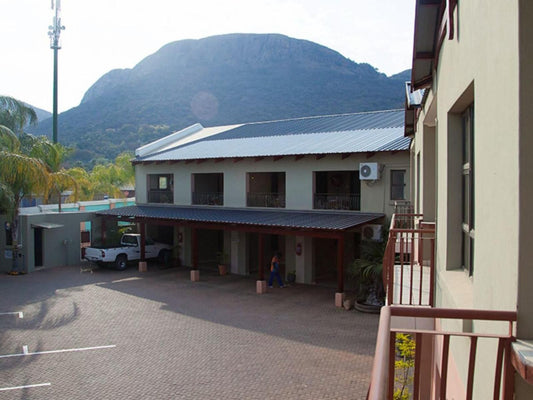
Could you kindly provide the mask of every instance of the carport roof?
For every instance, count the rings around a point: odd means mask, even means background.
[[[98,216],[121,218],[132,218],[138,220],[152,220],[162,222],[220,224],[229,224],[242,226],[305,230],[342,231],[381,219],[386,214],[378,213],[368,213],[345,211],[311,211],[274,209],[223,208],[195,206],[138,205],[95,212]]]

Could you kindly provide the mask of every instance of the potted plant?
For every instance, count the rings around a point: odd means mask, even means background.
[[[361,244],[361,257],[353,261],[347,271],[348,279],[354,283],[356,296],[354,306],[357,310],[365,312],[379,312],[380,308],[384,305],[385,296],[382,279],[383,265],[383,258],[385,253],[387,232],[383,228],[381,241],[367,240],[363,240]]]
[[[287,274],[287,282],[291,284],[294,284],[296,279],[296,272],[294,271],[289,271]]]
[[[217,258],[219,274],[221,275],[225,275],[228,273],[229,255],[222,251],[221,252],[217,252]]]

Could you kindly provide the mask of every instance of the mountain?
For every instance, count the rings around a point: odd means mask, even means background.
[[[358,64],[344,57],[336,51],[309,41],[290,38],[279,34],[230,34],[195,40],[183,40],[167,44],[155,53],[145,58],[132,69],[112,70],[103,76],[87,90],[79,106],[59,115],[59,142],[77,147],[75,158],[87,164],[96,157],[114,158],[120,151],[133,149],[196,122],[208,126],[309,116],[398,108],[403,107],[404,77],[408,75],[406,71],[389,78],[368,64]],[[51,132],[51,120],[41,122],[37,129],[42,135]]]
[[[52,113],[51,113],[47,111],[31,105],[32,104],[24,103],[27,106],[31,108],[35,111],[38,121],[39,122],[40,122],[52,117]]]

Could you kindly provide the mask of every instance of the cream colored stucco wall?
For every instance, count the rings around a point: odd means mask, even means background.
[[[533,6],[526,1],[502,1],[467,0],[459,2],[455,15],[456,35],[453,40],[445,39],[439,57],[438,67],[430,95],[418,123],[416,141],[412,147],[412,160],[423,147],[422,136],[431,129],[424,125],[424,116],[429,113],[432,106],[436,108],[436,155],[437,279],[436,298],[438,307],[504,310],[516,310],[520,298],[518,331],[530,338],[533,333],[533,313],[533,281],[520,279],[520,295],[518,294],[519,276],[531,277],[531,235],[533,231],[526,215],[530,214],[533,184],[530,171],[533,167],[531,160],[533,119],[531,115],[531,71],[533,31],[530,27],[533,14]],[[460,268],[461,234],[460,182],[461,178],[460,157],[460,114],[473,100],[475,114],[474,141],[475,207],[474,272],[471,278]],[[477,353],[475,398],[482,399],[492,397],[494,345],[483,343]],[[452,352],[460,376],[464,379],[467,367],[467,351],[461,347]],[[505,333],[506,324],[473,323],[472,330]],[[521,41],[523,45],[519,53],[519,14],[523,25]],[[520,261],[519,255],[528,253]]]
[[[277,161],[269,158],[259,161],[245,159],[238,162],[227,160],[221,162],[207,161],[199,164],[182,162],[174,164],[142,165],[136,165],[136,198],[138,203],[145,203],[147,199],[147,174],[174,174],[174,203],[180,205],[191,205],[192,184],[191,179],[193,173],[224,173],[224,207],[246,207],[246,189],[247,173],[256,172],[285,172],[286,186],[286,209],[301,210],[313,210],[313,171],[330,171],[359,170],[359,162],[376,162],[381,164],[383,168],[380,181],[366,183],[361,181],[361,211],[386,213],[388,217],[392,216],[394,201],[390,201],[390,170],[395,169],[406,169],[406,196],[409,197],[410,189],[410,175],[409,156],[408,152],[399,152],[394,154],[388,153],[379,153],[369,158],[365,154],[353,155],[343,160],[340,155],[328,156],[318,160],[313,156],[308,156],[296,161],[294,157],[286,157]]]

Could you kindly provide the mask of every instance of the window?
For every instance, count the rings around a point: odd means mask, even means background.
[[[462,234],[463,238],[462,245],[462,266],[472,277],[473,273],[474,225],[474,108],[471,104],[462,115],[462,210]]]
[[[391,170],[391,186],[390,190],[391,196],[390,195],[391,200],[405,200],[405,176],[406,170]]]
[[[148,202],[155,203],[173,203],[173,176],[170,174],[149,174],[148,177]]]

